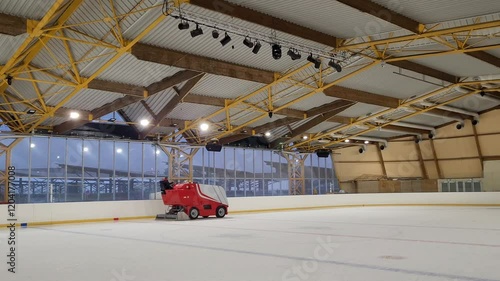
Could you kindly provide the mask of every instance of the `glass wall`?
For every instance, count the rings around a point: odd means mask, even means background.
[[[13,148],[11,162],[16,168],[16,183],[18,187],[17,203],[28,203],[125,200],[138,200],[154,198],[159,190],[159,181],[168,174],[168,156],[153,143],[147,142],[50,137],[27,137]],[[220,152],[209,152],[203,148],[198,150],[193,158],[194,182],[224,186],[229,197],[289,195],[288,166],[286,159],[276,151],[248,148],[226,147]],[[334,181],[334,173],[331,158],[319,158],[312,153],[305,161],[306,194],[323,194],[331,192]]]

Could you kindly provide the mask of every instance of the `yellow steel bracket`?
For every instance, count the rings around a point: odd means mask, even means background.
[[[54,117],[55,113],[54,107],[50,106],[45,107],[47,108],[47,112],[44,112],[44,114],[48,114],[50,117]]]
[[[42,30],[38,30],[37,34],[36,32],[35,34],[35,30],[37,26],[39,23],[39,21],[30,19],[27,19],[27,33],[30,34],[31,34],[36,37],[41,35],[43,33]]]
[[[122,47],[125,46],[129,45],[131,42],[132,41],[128,40],[125,39],[124,38]],[[126,50],[126,53],[130,53],[132,52],[132,48],[130,48]]]
[[[426,26],[425,25],[420,23],[418,26],[418,30],[419,34],[424,33],[426,29]]]
[[[277,72],[275,72],[273,73],[274,77],[274,81],[276,81],[280,79],[281,77],[282,79],[282,77],[281,73]]]

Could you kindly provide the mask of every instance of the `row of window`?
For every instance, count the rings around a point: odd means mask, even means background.
[[[63,202],[119,200],[137,200],[154,198],[159,189],[158,181],[168,174],[169,159],[162,149],[151,143],[145,142],[101,140],[49,137],[30,137],[22,140],[12,151],[11,164],[16,167],[17,202]],[[289,195],[288,176],[288,162],[276,151],[246,148],[225,147],[222,152],[210,152],[200,148],[193,158],[194,181],[201,183],[216,184],[225,187],[228,197]],[[312,153],[305,162],[305,194],[324,194],[334,189],[334,173],[331,158],[319,158]],[[0,158],[0,168],[5,169],[5,159]],[[4,192],[0,189],[0,201],[4,201]],[[4,190],[5,186],[0,186]]]

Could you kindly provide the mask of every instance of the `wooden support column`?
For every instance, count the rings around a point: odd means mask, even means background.
[[[439,161],[438,160],[436,151],[433,139],[430,139],[431,147],[433,154],[434,161],[436,168],[438,172],[438,175],[440,179],[443,179],[444,177],[439,165]]]
[[[379,160],[380,163],[382,168],[383,174],[386,178],[387,176],[387,172],[385,164],[383,157],[382,151],[378,148],[376,148],[377,152],[378,152]]]
[[[424,179],[429,179],[429,176],[423,160],[423,157],[420,145],[420,143],[416,143],[415,141],[415,148],[416,146],[417,153],[419,160],[421,171]]]
[[[476,126],[472,125],[474,126],[472,126],[475,139],[476,146],[477,148],[478,156],[480,160],[481,170],[483,174],[484,166],[484,160],[483,155],[479,141],[479,139],[477,131]]]

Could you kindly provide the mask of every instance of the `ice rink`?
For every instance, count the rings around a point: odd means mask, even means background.
[[[283,280],[376,281],[500,280],[500,208],[458,207],[365,207],[230,215],[223,219],[212,218],[178,222],[147,220],[37,227],[18,230],[18,265],[16,274],[8,274],[6,262],[2,262],[0,280],[45,281],[152,281],[161,280],[192,281],[279,281]],[[7,252],[6,231],[2,229],[0,253]]]

